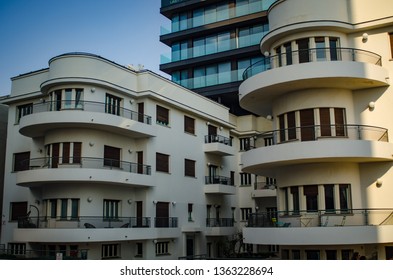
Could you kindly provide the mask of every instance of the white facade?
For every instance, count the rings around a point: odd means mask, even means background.
[[[256,203],[251,197],[251,184],[239,191],[239,136],[253,134],[259,127],[270,125],[254,117],[254,124],[239,131],[236,117],[230,115],[227,108],[192,92],[149,71],[135,71],[94,55],[82,53],[70,53],[51,58],[49,68],[12,78],[12,94],[3,102],[9,106],[9,115],[6,157],[4,202],[1,241],[10,253],[39,257],[53,256],[56,252],[63,252],[64,257],[96,259],[116,258],[129,259],[175,259],[185,256],[203,255],[207,257],[223,256],[224,240],[241,231],[246,221],[241,222],[239,204],[249,208]],[[28,217],[20,219],[28,212]]]
[[[357,252],[369,259],[385,259],[393,257],[393,222],[391,218],[393,211],[393,192],[390,186],[393,182],[392,164],[393,146],[391,134],[393,125],[391,76],[393,72],[393,16],[393,6],[390,0],[367,1],[355,0],[314,1],[298,0],[281,0],[272,5],[268,14],[270,31],[261,41],[260,48],[270,65],[265,71],[254,74],[252,68],[245,71],[246,80],[240,86],[240,105],[258,115],[273,117],[273,131],[258,134],[257,148],[247,152],[241,157],[243,171],[276,178],[278,213],[274,217],[268,213],[257,213],[244,231],[245,242],[256,244],[280,244],[281,257],[285,259],[347,259]],[[267,145],[262,139],[272,139]],[[278,221],[272,224],[272,217]]]

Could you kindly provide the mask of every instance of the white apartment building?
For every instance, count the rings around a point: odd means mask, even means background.
[[[251,216],[248,227],[244,229],[245,242],[256,244],[279,244],[282,259],[349,259],[357,253],[367,259],[391,259],[393,255],[393,144],[391,132],[393,128],[393,90],[391,86],[393,70],[393,6],[390,0],[365,1],[361,0],[312,0],[278,0],[268,10],[269,32],[260,41],[260,49],[266,60],[247,69],[239,91],[241,106],[259,116],[269,116],[273,121],[273,131],[256,134],[256,148],[244,153],[241,158],[243,171],[276,178],[278,213],[259,212]],[[269,65],[265,71],[260,71],[259,65],[265,65]]]
[[[48,68],[13,77],[11,95],[2,101],[9,106],[1,244],[7,253],[29,258],[132,259],[175,259],[186,256],[221,257],[225,252],[225,240],[240,232],[248,217],[255,207],[264,207],[264,199],[252,186],[251,175],[242,174],[239,159],[240,140],[245,150],[249,149],[250,136],[271,124],[266,119],[248,116],[240,118],[230,115],[227,108],[147,70],[136,71],[95,55],[84,53],[68,53],[50,59]],[[275,206],[275,191],[268,190],[270,198],[265,199]]]

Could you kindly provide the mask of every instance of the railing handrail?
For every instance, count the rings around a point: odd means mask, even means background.
[[[48,101],[44,100],[44,101],[37,103],[33,103],[33,109],[31,114],[46,112],[58,111],[81,110],[91,112],[96,112],[115,115],[126,117],[133,120],[147,124],[151,125],[151,116],[144,114],[119,106],[115,106],[116,113],[112,113],[105,111],[112,105],[102,102],[93,101],[77,100],[68,100],[52,101]],[[22,118],[27,115],[25,115],[20,118]]]
[[[228,137],[220,135],[215,134],[211,134],[209,135],[205,135],[205,143],[221,143],[230,146],[232,146],[232,139]]]
[[[28,170],[37,169],[45,169],[58,168],[58,166],[72,166],[74,165],[80,168],[104,169],[108,167],[111,168],[118,168],[126,171],[125,167],[130,166],[126,169],[131,173],[136,173],[148,175],[151,175],[151,167],[152,166],[138,163],[119,160],[107,158],[89,157],[62,157],[58,156],[54,157],[45,157],[26,159],[21,161],[20,166],[28,166]],[[88,162],[102,162],[102,165],[95,165],[93,167],[88,165]],[[63,159],[67,159],[68,162],[62,163]],[[28,161],[29,165],[26,165],[23,163]],[[35,161],[38,164],[34,164]]]
[[[293,227],[297,227],[308,226],[313,227],[336,226],[359,225],[384,225],[386,224],[393,225],[393,208],[350,208],[346,209],[327,209],[311,211],[309,210],[294,210],[274,211],[264,212],[260,211],[249,214],[247,221],[247,227],[273,227],[282,226],[282,224],[286,223]],[[305,223],[302,224],[301,219],[307,219]],[[313,219],[313,223],[309,222]],[[293,222],[297,220],[297,224]]]
[[[257,139],[262,138],[272,138],[271,146],[276,144],[285,143],[289,141],[294,141],[301,140],[300,134],[302,129],[313,129],[314,137],[314,142],[320,138],[343,138],[355,140],[364,140],[377,141],[388,142],[388,129],[383,127],[366,125],[352,124],[332,124],[320,125],[316,125],[300,126],[278,129],[273,130],[269,131],[259,132],[249,138]],[[332,133],[329,135],[322,135],[321,133],[317,133],[322,131],[321,128],[326,129]],[[366,135],[361,132],[374,132],[379,134],[377,135],[372,135],[374,137],[370,137],[371,135]],[[296,138],[289,138],[288,132],[295,133]],[[249,146],[252,148],[260,147],[262,146],[254,143],[254,147]],[[340,133],[335,132],[336,128]],[[284,140],[280,139],[283,135]]]
[[[233,227],[234,225],[234,219],[232,218],[206,218],[206,226],[209,227]]]
[[[234,186],[234,183],[231,177],[222,176],[216,175],[209,175],[205,176],[205,183],[208,184],[220,184]]]
[[[367,60],[360,57],[354,55],[359,53],[373,57],[374,63],[376,65],[382,66],[382,56],[374,52],[369,51],[356,48],[349,48],[343,47],[329,48],[312,48],[295,50],[290,52],[285,52],[278,54],[270,56],[265,57],[249,66],[243,73],[243,80],[247,79],[258,73],[269,70],[271,69],[261,69],[261,71],[254,73],[254,69],[258,66],[265,65],[271,65],[271,68],[277,68],[295,64],[299,64],[301,62],[295,62],[293,58],[295,57],[294,54],[298,54],[300,52],[306,52],[325,51],[325,57],[319,57],[315,59],[312,59],[310,54],[308,54],[309,58],[308,62],[331,61],[346,61],[367,62],[372,63]],[[281,64],[281,58],[285,58],[289,53],[291,58],[291,63],[285,65]],[[328,54],[336,54],[336,56],[333,60]],[[345,54],[350,51],[351,56],[346,58]],[[278,65],[274,63],[277,59],[279,61]]]

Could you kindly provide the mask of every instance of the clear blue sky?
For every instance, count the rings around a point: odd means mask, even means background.
[[[171,22],[159,13],[161,0],[0,0],[0,96],[9,95],[11,88],[11,77],[48,67],[49,58],[68,52],[87,52],[99,55],[122,65],[131,64],[135,65],[142,64],[148,69],[165,76],[159,69],[160,55],[170,53],[170,48],[159,42],[160,26],[168,28]]]

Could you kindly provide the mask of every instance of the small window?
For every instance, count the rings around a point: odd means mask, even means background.
[[[193,221],[192,215],[193,209],[193,205],[194,204],[190,203],[188,205],[188,221]]]
[[[18,171],[29,170],[30,166],[30,152],[23,152],[21,153],[15,153],[14,156],[14,162],[13,171]]]
[[[120,167],[120,159],[121,149],[119,148],[108,146],[105,145],[104,148],[104,164],[105,166],[116,167]]]
[[[165,242],[157,242],[156,245],[155,249],[156,255],[168,255],[169,253],[169,242],[167,241]]]
[[[26,244],[24,243],[9,243],[8,246],[8,253],[14,255],[25,255],[26,253]]]
[[[195,134],[195,119],[192,118],[187,116],[184,116],[184,131],[191,134]]]
[[[158,105],[157,104],[156,111],[156,120],[157,124],[159,124],[167,126],[169,125],[169,110],[165,108]]]
[[[250,186],[251,184],[251,174],[249,173],[240,173],[240,184],[244,186]]]
[[[156,171],[169,173],[169,155],[158,153],[156,153]]]
[[[27,216],[27,202],[11,202],[10,209],[11,207],[10,220],[13,221],[18,221],[18,218]]]
[[[120,116],[121,114],[121,107],[120,107],[122,99],[121,98],[107,93],[106,95],[105,106],[105,111],[106,113]]]
[[[103,204],[103,217],[105,220],[109,220],[118,219],[119,217],[120,209],[120,200],[112,200],[104,199]]]
[[[28,103],[30,104],[26,104],[18,106],[17,105],[17,110],[16,123],[18,124],[20,120],[23,116],[29,115],[33,113],[33,103]]]
[[[136,257],[143,257],[143,243],[139,242],[137,242],[136,245]]]
[[[390,33],[389,35],[390,43],[391,56],[393,59],[393,33]]]
[[[241,208],[241,217],[242,221],[244,221],[248,220],[248,218],[252,211],[252,208]]]
[[[195,161],[193,160],[185,159],[185,176],[194,177],[195,177]]]
[[[121,257],[120,256],[120,244],[103,244],[102,247],[102,259],[113,258]]]

